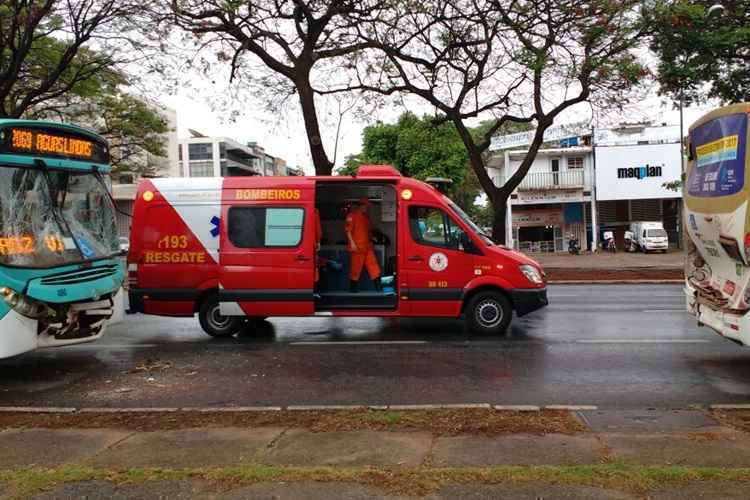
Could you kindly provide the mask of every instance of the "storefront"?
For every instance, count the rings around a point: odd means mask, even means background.
[[[629,229],[631,223],[638,221],[655,221],[662,222],[669,236],[670,246],[678,246],[680,239],[680,207],[681,191],[668,188],[665,184],[677,181],[681,178],[680,155],[680,146],[678,142],[656,144],[608,145],[596,147],[596,205],[599,221],[599,233],[610,230],[614,233],[617,245],[622,247],[625,231]]]
[[[512,215],[514,239],[514,248],[529,253],[542,253],[566,251],[569,239],[576,238],[582,246],[587,242],[584,204],[580,201],[570,203],[538,205],[526,208],[514,208]]]
[[[508,211],[508,223],[513,229],[508,235],[506,244],[527,253],[567,252],[569,240],[575,239],[584,251],[591,247],[592,202],[593,170],[592,148],[583,146],[540,150],[528,173],[509,200]],[[510,165],[512,172],[525,157],[526,151],[508,151],[506,155],[506,165]],[[506,174],[501,170],[498,177]]]

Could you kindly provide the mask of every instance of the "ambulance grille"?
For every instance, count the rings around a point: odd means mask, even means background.
[[[46,285],[67,285],[88,282],[112,276],[117,272],[117,265],[108,265],[88,269],[80,271],[76,271],[50,276],[40,280],[41,284]]]

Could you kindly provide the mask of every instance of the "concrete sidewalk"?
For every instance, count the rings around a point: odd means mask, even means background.
[[[440,498],[644,498],[642,494],[567,482],[532,479],[537,466],[563,467],[560,473],[582,467],[636,467],[643,466],[714,467],[736,472],[750,480],[750,454],[750,435],[722,425],[701,411],[586,411],[576,414],[589,430],[571,435],[557,434],[538,435],[512,434],[490,437],[473,435],[435,436],[423,431],[358,431],[314,432],[300,428],[203,428],[150,432],[109,429],[60,429],[18,428],[0,430],[0,473],[0,497],[32,494],[12,482],[12,472],[32,468],[82,467],[90,474],[79,479],[71,472],[66,480],[51,482],[47,491],[35,491],[39,498],[337,498],[404,498],[376,485],[346,480],[351,471],[362,471],[358,477],[370,477],[376,469],[397,475],[400,470],[417,480],[422,472],[432,476],[438,471],[487,471],[488,475],[505,466],[530,467],[531,476],[523,482],[494,479],[483,482],[445,479],[419,497]],[[251,483],[217,494],[198,472],[179,478],[163,474],[142,484],[112,482],[111,476],[98,477],[95,471],[122,471],[143,469],[208,471],[228,467],[263,468]],[[682,481],[678,492],[661,484],[648,493],[649,498],[684,498],[708,495],[712,498],[746,498],[748,482],[719,481]],[[344,472],[341,480],[325,480],[339,470]],[[313,469],[328,466],[323,476],[314,476]],[[307,482],[304,470],[311,470],[315,479]],[[285,470],[294,471],[287,479]],[[472,472],[460,477],[473,478]]]

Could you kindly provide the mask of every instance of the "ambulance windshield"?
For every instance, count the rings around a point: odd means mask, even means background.
[[[83,173],[25,168],[0,167],[0,264],[24,267],[44,268],[112,256],[119,251],[113,206],[102,182],[92,173]]]
[[[494,245],[494,241],[492,240],[491,236],[487,234],[475,223],[471,219],[458,205],[449,198],[447,196],[443,195],[444,200],[459,216],[463,222],[469,226],[472,230],[474,232],[481,237],[484,242],[488,245]]]

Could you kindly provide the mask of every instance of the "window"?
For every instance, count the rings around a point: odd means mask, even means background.
[[[284,247],[294,247],[300,244],[302,236],[304,213],[303,208],[272,208],[250,207],[233,207],[229,210],[228,233],[230,241],[239,248]]]
[[[198,162],[189,162],[190,177],[214,177],[213,165],[213,161],[202,161]]]
[[[661,229],[648,229],[646,235],[648,237],[667,237],[667,234],[665,230]]]
[[[420,244],[461,250],[474,251],[472,241],[460,227],[443,211],[439,208],[411,206],[409,210],[409,219],[411,234],[414,241]]]
[[[212,143],[198,143],[196,144],[188,144],[188,155],[190,160],[207,160],[213,158],[212,151]]]
[[[584,164],[583,159],[583,157],[568,157],[567,160],[567,165],[568,169],[582,169]]]

